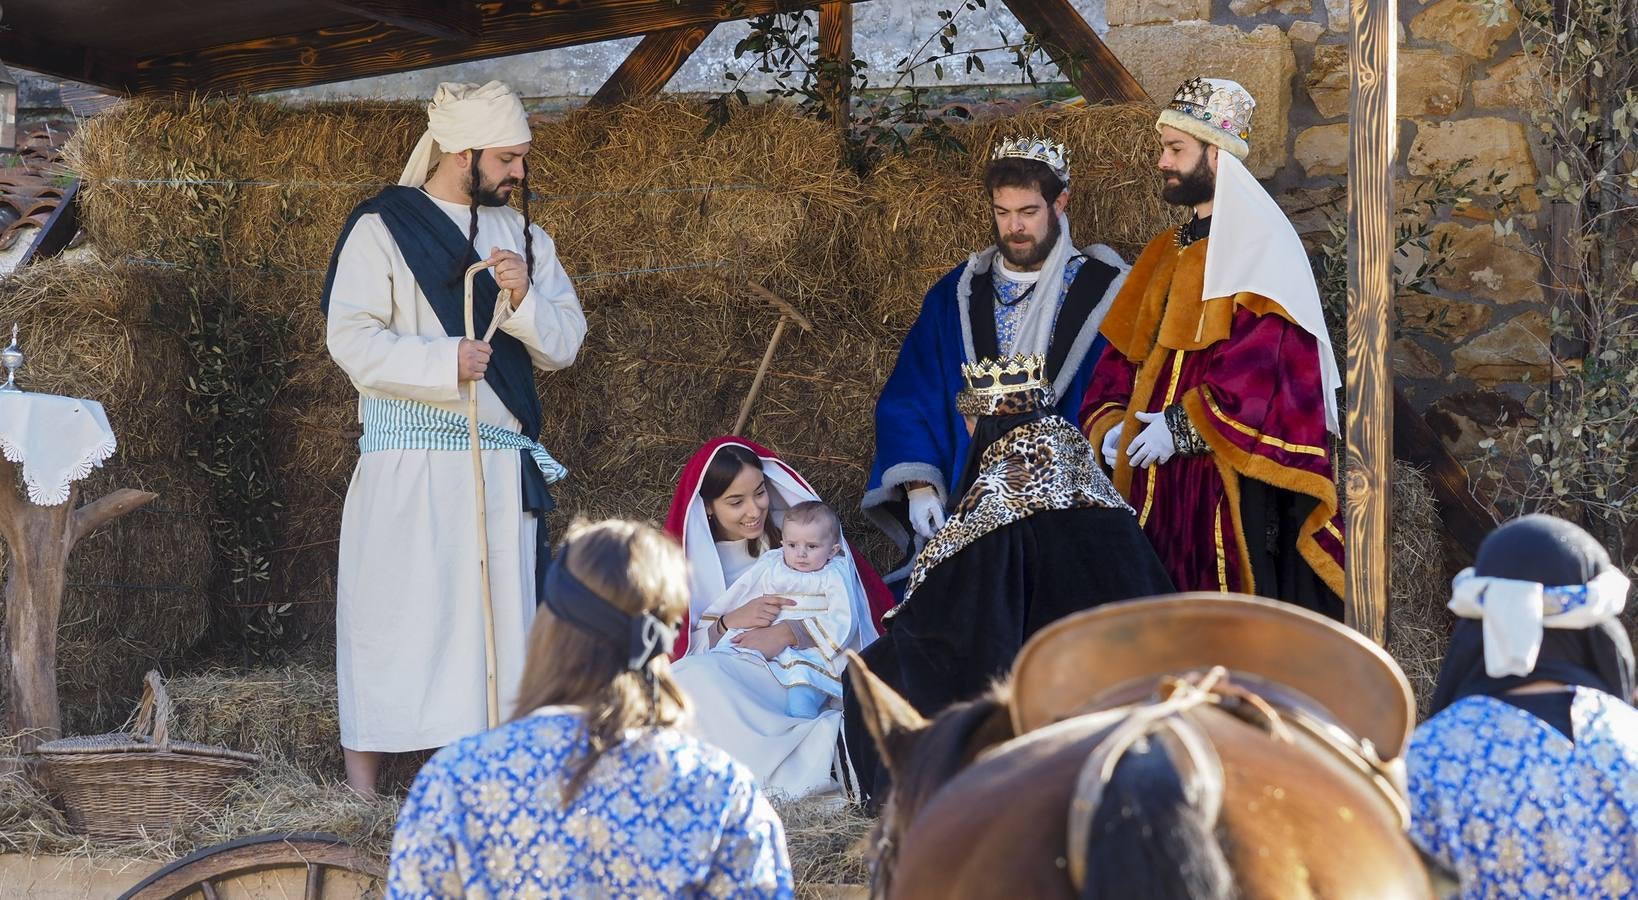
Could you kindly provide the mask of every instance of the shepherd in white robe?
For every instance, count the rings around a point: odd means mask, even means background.
[[[345,502],[340,540],[337,606],[337,679],[341,734],[351,786],[371,794],[380,753],[438,748],[487,727],[485,640],[479,578],[474,479],[467,440],[441,444],[443,434],[417,440],[381,423],[424,425],[432,416],[465,425],[467,391],[476,388],[479,421],[520,442],[494,448],[482,441],[488,551],[501,716],[510,716],[536,598],[537,518],[524,507],[521,486],[527,459],[517,448],[531,443],[547,483],[563,473],[545,453],[484,375],[491,345],[474,346],[445,327],[413,269],[426,266],[419,243],[407,254],[392,230],[405,221],[361,207],[337,248],[326,293],[329,353],[358,389],[365,438]],[[516,184],[528,190],[522,163],[531,134],[517,95],[494,82],[486,86],[442,85],[429,111],[430,127],[400,183],[377,198],[416,208],[437,232],[444,214],[466,244],[475,208],[477,227],[470,249],[499,265],[477,276],[511,291],[512,311],[500,329],[524,347],[531,367],[556,371],[573,363],[586,331],[585,317],[548,234],[504,203]],[[452,256],[447,276],[457,287],[465,264]],[[435,145],[445,154],[430,181],[425,175]],[[475,193],[471,169],[475,157],[479,176]]]

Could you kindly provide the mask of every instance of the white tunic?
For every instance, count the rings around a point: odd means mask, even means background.
[[[397,752],[437,747],[487,728],[484,628],[477,562],[474,483],[469,451],[385,450],[361,455],[347,492],[340,539],[337,608],[337,686],[343,747],[355,750]],[[328,319],[327,349],[362,395],[413,400],[466,415],[466,386],[458,382],[456,337],[448,336],[378,214],[361,216],[339,254]],[[500,715],[510,717],[534,609],[535,521],[521,509],[519,451],[486,449],[483,453],[491,591],[494,608]],[[529,292],[501,329],[524,343],[536,368],[554,371],[572,364],[585,334],[586,318],[547,233],[532,225],[535,262]],[[524,254],[523,218],[514,209],[480,208],[476,252],[484,258],[496,247]],[[479,420],[515,431],[521,426],[486,382],[477,383]],[[433,199],[466,234],[470,208]]]

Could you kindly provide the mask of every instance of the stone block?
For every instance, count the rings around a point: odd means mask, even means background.
[[[1493,307],[1480,303],[1453,299],[1425,293],[1407,292],[1395,297],[1395,309],[1400,327],[1406,331],[1427,335],[1450,341],[1464,340],[1490,323],[1493,315]]]
[[[1485,26],[1485,13],[1472,0],[1438,0],[1412,19],[1409,30],[1411,35],[1418,39],[1446,44],[1476,59],[1488,59],[1493,55],[1497,43],[1509,39],[1517,31],[1517,11],[1510,6],[1505,20],[1493,26]]]
[[[1460,107],[1467,79],[1468,61],[1461,56],[1438,50],[1401,49],[1398,53],[1397,86],[1397,114],[1401,116],[1448,115]]]
[[[1454,121],[1419,121],[1416,136],[1406,162],[1409,173],[1418,177],[1451,172],[1462,159],[1472,161],[1458,176],[1463,179],[1478,179],[1477,193],[1490,193],[1532,186],[1538,176],[1526,126],[1519,122],[1493,117],[1480,117]],[[1498,184],[1491,185],[1491,172],[1504,177]]]
[[[1293,23],[1287,30],[1288,37],[1294,45],[1314,45],[1325,32],[1324,26],[1318,22],[1310,21],[1299,21]]]
[[[1346,33],[1350,30],[1351,18],[1351,12],[1349,0],[1323,0],[1327,13],[1327,29],[1333,33]]]
[[[1312,62],[1305,80],[1308,93],[1320,115],[1328,119],[1346,114],[1349,107],[1351,84],[1350,80],[1349,47],[1340,43],[1315,46]]]
[[[1340,185],[1320,188],[1301,188],[1282,194],[1275,198],[1304,242],[1312,247],[1330,239],[1330,222],[1342,222],[1345,217],[1345,200],[1346,188]]]
[[[1536,56],[1520,53],[1494,66],[1486,78],[1475,82],[1473,88],[1474,105],[1482,109],[1502,109],[1528,111],[1539,110],[1546,104],[1547,89],[1540,61]]]
[[[1437,50],[1401,49],[1398,54],[1397,91],[1397,113],[1402,116],[1447,115],[1460,106],[1467,78],[1467,61],[1464,57]],[[1332,119],[1347,113],[1350,99],[1350,80],[1349,47],[1340,43],[1316,46],[1306,81],[1308,92],[1321,116]]]
[[[1230,0],[1230,10],[1236,17],[1249,18],[1274,13],[1292,15],[1306,15],[1312,12],[1312,0]]]
[[[1435,226],[1429,244],[1437,253],[1443,241],[1445,270],[1435,277],[1435,283],[1441,290],[1470,293],[1503,304],[1544,302],[1545,296],[1541,282],[1543,261],[1527,248],[1517,235],[1498,236],[1488,224],[1469,228],[1451,221]]]
[[[1435,402],[1424,416],[1428,424],[1458,459],[1469,459],[1482,455],[1483,451],[1478,443],[1488,437],[1497,438],[1522,426],[1535,425],[1535,420],[1515,398],[1489,390],[1470,390],[1449,395]]]
[[[1482,334],[1455,350],[1453,357],[1457,372],[1484,386],[1493,387],[1501,383],[1544,380],[1549,374],[1552,363],[1550,348],[1551,327],[1545,315],[1538,311],[1529,311]]]
[[[1185,21],[1208,21],[1211,17],[1211,0],[1108,0],[1105,8],[1109,26],[1124,26],[1154,24],[1168,24]]]
[[[1350,147],[1349,140],[1349,126],[1345,123],[1311,127],[1298,134],[1295,144],[1295,157],[1309,176],[1346,175]]]
[[[1241,82],[1258,103],[1252,119],[1251,153],[1246,165],[1257,178],[1269,178],[1286,162],[1292,82],[1296,71],[1295,57],[1287,34],[1274,25],[1263,25],[1249,32],[1230,26],[1195,21],[1165,25],[1142,25],[1111,28],[1103,39],[1150,96],[1164,103],[1182,82],[1203,72]]]
[[[1445,366],[1435,354],[1408,338],[1399,338],[1391,346],[1391,366],[1396,377],[1403,377],[1423,379],[1433,379],[1442,378],[1445,374]]]

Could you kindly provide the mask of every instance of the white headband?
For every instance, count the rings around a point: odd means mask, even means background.
[[[1614,567],[1584,585],[1545,587],[1539,583],[1476,575],[1471,567],[1454,577],[1449,609],[1461,618],[1482,620],[1486,670],[1491,678],[1528,675],[1535,667],[1542,642],[1544,628],[1585,629],[1616,618],[1624,607],[1631,581]]]

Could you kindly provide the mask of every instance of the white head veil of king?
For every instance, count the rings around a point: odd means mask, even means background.
[[[428,126],[413,150],[398,183],[410,187],[419,187],[425,184],[431,166],[438,153],[456,153],[468,150],[514,146],[529,143],[532,136],[526,112],[518,94],[499,81],[491,81],[481,86],[461,83],[441,83],[428,107]]]
[[[1241,85],[1225,79],[1196,78],[1182,84],[1156,124],[1174,127],[1219,148],[1216,177],[1212,223],[1203,278],[1203,299],[1230,297],[1243,292],[1261,295],[1279,304],[1297,325],[1316,339],[1324,391],[1327,430],[1340,434],[1336,393],[1343,386],[1308,256],[1288,217],[1242,162],[1249,153],[1250,119],[1256,103]]]
[[[690,618],[694,623],[729,586],[719,561],[716,541],[707,518],[705,504],[696,487],[685,514],[683,544],[690,566]],[[770,495],[770,514],[776,526],[783,527],[784,511],[799,503],[822,500],[803,478],[780,459],[759,456]],[[855,624],[853,634],[842,642],[842,646],[857,650],[869,644],[878,636],[868,601],[850,548],[844,560],[852,616]],[[704,464],[709,469],[710,461],[729,444],[722,444]],[[848,547],[845,532],[840,535],[844,546]]]

